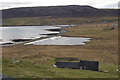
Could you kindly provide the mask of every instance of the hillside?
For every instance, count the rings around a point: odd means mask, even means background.
[[[2,13],[3,19],[8,18],[14,18],[29,17],[42,17],[46,16],[57,17],[116,17],[118,13],[116,9],[100,9],[94,8],[90,6],[82,6],[74,5],[71,5],[67,6],[56,6],[40,7],[27,7],[15,8],[2,10]]]
[[[67,27],[63,28],[66,32],[61,34],[61,36],[66,37],[85,37],[92,38],[91,41],[87,42],[86,41],[86,45],[75,45],[71,46],[67,45],[62,46],[60,45],[31,45],[17,44],[13,46],[3,46],[2,49],[2,73],[5,75],[9,76],[19,79],[31,80],[36,79],[34,80],[41,79],[52,79],[56,80],[57,78],[60,80],[66,79],[70,79],[73,80],[73,78],[85,80],[89,80],[89,78],[92,80],[99,80],[102,78],[103,80],[109,78],[109,80],[118,80],[118,72],[115,70],[119,69],[118,64],[118,53],[119,55],[118,46],[118,17],[117,15],[118,13],[116,9],[98,9],[93,7],[87,6],[82,6],[72,5],[70,6],[62,6],[40,7],[29,7],[15,8],[3,10],[2,14],[3,12],[2,26],[9,27],[13,27],[20,26],[18,27],[27,26],[33,26],[48,25],[52,26],[59,25],[76,25],[73,27]],[[83,70],[77,69],[61,68],[57,68],[53,66],[59,58],[67,59],[70,58],[75,59],[79,59],[77,60],[66,60],[64,61],[71,62],[77,62],[81,60],[94,61],[99,61],[99,71]],[[11,31],[15,31],[12,28]],[[23,31],[20,28],[19,31]],[[22,36],[26,35],[28,34],[22,34],[24,35]],[[19,62],[14,62],[17,60]]]
[[[87,44],[83,46],[77,45],[71,46],[67,45],[63,46],[55,45],[30,45],[24,46],[23,44],[12,46],[6,47],[2,47],[2,60],[3,65],[2,70],[3,74],[13,77],[18,78],[24,78],[29,80],[29,78],[33,79],[34,78],[55,78],[54,80],[56,80],[56,78],[59,78],[59,80],[61,80],[64,78],[68,78],[72,80],[74,80],[71,78],[86,78],[81,80],[90,80],[89,78],[91,78],[91,80],[96,80],[98,77],[99,79],[97,80],[102,80],[100,79],[106,80],[108,77],[109,79],[108,80],[119,80],[117,79],[118,75],[118,72],[116,71],[118,68],[118,27],[111,24],[117,23],[117,21],[115,22],[110,22],[105,24],[91,23],[86,23],[85,25],[84,21],[88,21],[90,19],[88,18],[82,18],[77,19],[73,18],[74,19],[59,18],[61,19],[55,19],[55,21],[58,21],[57,24],[60,24],[61,22],[62,21],[66,23],[67,22],[71,23],[72,22],[76,23],[77,25],[73,27],[65,28],[63,29],[67,30],[67,32],[62,34],[62,36],[68,37],[66,36],[79,37],[89,37],[93,39],[91,41],[86,43]],[[76,58],[80,60],[99,61],[99,70],[101,71],[93,71],[76,69],[60,68],[53,67],[52,65],[55,64],[57,58]],[[20,61],[19,63],[14,64],[12,59],[10,58],[13,58]],[[104,18],[96,18],[100,21],[104,19],[105,20],[106,20],[106,17]],[[114,18],[110,17],[112,18],[107,18],[107,19],[111,20],[112,19],[116,20],[118,19]],[[13,20],[13,22],[17,20],[16,19],[12,19],[8,20],[11,21]],[[113,30],[111,30],[112,27],[116,28]],[[19,20],[22,21],[24,19],[23,18]],[[103,72],[105,71],[108,71],[108,73]],[[26,21],[30,19],[25,19]],[[30,23],[26,23],[26,25],[28,24]],[[23,22],[19,23],[21,24]]]

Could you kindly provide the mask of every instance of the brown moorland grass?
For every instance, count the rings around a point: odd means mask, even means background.
[[[33,73],[36,75],[32,75],[29,71],[25,72],[22,70],[25,75],[41,77],[50,77],[50,74],[51,74],[55,72],[56,73],[60,75],[57,77],[64,77],[66,74],[66,77],[72,77],[71,75],[78,78],[79,77],[89,77],[87,78],[94,77],[116,77],[117,75],[116,68],[117,70],[118,58],[118,27],[111,24],[114,23],[118,23],[114,21],[114,22],[103,24],[97,23],[86,23],[82,24],[78,23],[82,20],[85,21],[81,18],[80,20],[76,19],[78,20],[73,19],[73,20],[71,24],[76,23],[76,26],[67,28],[65,28],[68,32],[62,34],[62,36],[66,36],[81,37],[88,37],[92,38],[90,42],[86,42],[86,45],[67,46],[66,44],[66,46],[46,45],[28,45],[24,46],[23,44],[13,46],[5,47],[2,48],[3,54],[2,54],[4,58],[14,58],[29,62],[37,65],[41,67],[42,65],[45,71],[50,70],[49,72],[54,71],[48,75],[46,74],[47,72],[45,74],[43,74],[38,71],[37,72],[39,73]],[[77,58],[80,60],[92,60],[99,61],[100,63],[100,70],[104,70],[108,69],[110,72],[109,74],[92,72],[82,71],[78,71],[78,73],[80,72],[81,76],[75,75],[77,71],[78,70],[62,69],[56,69],[51,67],[51,63],[52,65],[54,62],[53,60],[57,57],[72,57]],[[64,21],[61,22],[67,21],[69,23],[72,21],[68,21],[69,20],[71,19],[72,20],[72,18],[66,19],[67,20],[61,18],[59,19]],[[9,72],[5,70],[5,68],[3,68],[4,70],[2,71],[6,74],[10,74]],[[16,77],[18,76],[16,73],[11,75]],[[113,30],[109,30],[113,27],[116,28]],[[14,71],[13,67],[10,71]],[[73,73],[69,74],[68,74],[69,72],[70,71]],[[89,20],[88,18],[86,21]],[[73,22],[76,21],[77,21],[78,22]],[[50,62],[51,60],[52,60],[52,62]],[[64,74],[64,75],[61,74],[65,73]],[[96,26],[99,25],[101,26]],[[37,74],[40,73],[39,75]],[[102,19],[104,19],[103,17]],[[110,17],[109,19],[111,19]],[[56,20],[58,20],[57,18]],[[25,66],[24,64],[23,66]],[[15,69],[17,69],[16,67]],[[21,71],[21,68],[20,69]]]
[[[73,36],[80,37],[84,35],[84,37],[92,37],[92,40],[85,45],[83,46],[52,46],[53,45],[49,46],[45,45],[46,46],[38,45],[40,46],[35,45],[31,45],[23,46],[25,45],[20,45],[5,47],[1,48],[3,49],[3,56],[6,57],[13,57],[20,58],[36,56],[39,57],[45,56],[46,57],[76,57],[80,59],[95,60],[102,61],[106,62],[113,63],[117,64],[118,48],[117,33],[117,27],[115,27],[115,30],[103,30],[106,28],[110,29],[110,28],[114,26],[110,26],[110,24],[103,26],[105,25],[99,26],[101,27],[96,27],[96,24],[92,24],[88,25],[82,24],[84,25],[78,25],[74,27],[69,28],[65,28],[69,31],[65,33],[64,32],[63,36]]]

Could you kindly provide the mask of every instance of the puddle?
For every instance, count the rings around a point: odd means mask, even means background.
[[[25,45],[31,44],[36,45],[85,45],[86,43],[84,42],[90,41],[91,38],[87,38],[77,37],[66,37],[56,36],[58,37],[46,38],[48,39],[39,40],[27,43]]]
[[[74,25],[56,25],[56,27],[72,27],[76,25]]]

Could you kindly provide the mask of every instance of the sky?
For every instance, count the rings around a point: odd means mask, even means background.
[[[118,8],[118,6],[119,0],[0,0],[0,9],[5,9],[19,7],[26,7],[41,6],[53,6],[68,5],[87,5],[97,8]]]

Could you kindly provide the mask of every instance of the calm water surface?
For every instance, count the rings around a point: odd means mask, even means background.
[[[11,27],[13,26],[10,27],[0,27],[0,32],[1,30],[0,36],[1,34],[0,38],[0,42],[2,43],[9,42],[14,39],[32,39],[41,37],[43,36],[39,34],[42,34],[57,33],[58,33],[60,32],[52,31],[48,31],[44,29],[57,29],[61,27],[46,26],[19,26]]]
[[[60,27],[48,26],[18,26],[4,27],[0,27],[0,33],[1,31],[0,36],[0,43],[5,43],[12,42],[13,39],[34,39],[36,38],[45,37],[45,35],[44,36],[39,34],[43,34],[60,33],[59,31],[49,31],[45,29],[61,29],[61,27],[65,26],[65,27],[70,25],[57,25]],[[33,44],[34,45],[83,45],[86,43],[84,42],[90,41],[91,38],[74,37],[68,37],[54,36],[55,37],[48,38],[41,40],[39,40],[31,42],[26,43],[25,45]]]
[[[56,36],[58,37],[46,38],[48,39],[39,40],[27,43],[25,45],[31,44],[36,45],[83,45],[86,43],[84,42],[90,41],[91,38],[87,38],[77,37],[66,37]]]

